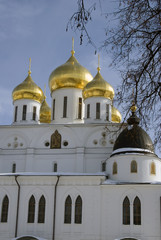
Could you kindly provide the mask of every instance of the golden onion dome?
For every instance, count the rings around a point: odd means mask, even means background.
[[[116,108],[112,106],[111,111],[111,121],[116,123],[120,123],[122,118],[122,117],[119,111],[118,112],[118,108],[117,110]]]
[[[36,101],[40,103],[41,103],[44,97],[43,92],[40,87],[37,86],[34,82],[31,77],[31,71],[29,67],[28,75],[26,79],[20,84],[16,87],[14,89],[12,93],[13,102],[14,101],[22,99],[31,99]]]
[[[51,109],[47,103],[46,101],[46,97],[44,97],[44,101],[43,101],[41,106],[40,109],[40,123],[50,123],[51,121]]]
[[[96,75],[92,81],[87,84],[83,90],[83,98],[86,99],[92,97],[104,97],[109,99],[112,100],[114,96],[114,90],[112,86],[107,82],[105,81],[100,73],[100,68],[98,67],[97,69],[98,71]]]
[[[93,79],[92,75],[91,74],[87,69],[80,65],[74,55],[74,51],[72,48],[71,54],[72,54],[70,58],[68,59],[66,63],[56,68],[51,74],[49,78],[49,87],[51,92],[57,89],[64,88],[76,88],[83,89],[87,83]]]

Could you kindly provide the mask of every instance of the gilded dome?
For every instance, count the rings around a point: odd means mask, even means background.
[[[14,89],[12,93],[13,102],[14,101],[22,99],[31,99],[36,101],[40,103],[41,103],[44,97],[43,92],[40,87],[37,86],[32,79],[30,74],[31,74],[30,70],[29,73],[26,79],[20,84],[16,87]]]
[[[64,88],[76,88],[83,89],[86,84],[93,79],[92,75],[91,74],[87,69],[80,65],[74,55],[74,51],[71,51],[72,55],[71,56],[66,63],[56,68],[51,74],[49,78],[49,87],[51,92],[57,89]]]
[[[118,112],[118,108],[117,110],[116,108],[112,106],[111,111],[111,118],[112,122],[119,123],[121,122],[122,117],[119,111]]]
[[[40,109],[40,123],[50,123],[51,121],[51,109],[47,103],[45,98],[44,97],[44,101],[43,101],[41,106]]]
[[[100,69],[98,66],[98,71],[96,75],[91,82],[88,83],[83,90],[83,98],[86,99],[90,97],[104,97],[109,99],[112,100],[114,96],[114,90],[110,84],[105,81],[100,73]]]

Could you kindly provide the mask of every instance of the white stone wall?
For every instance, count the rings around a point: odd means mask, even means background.
[[[80,119],[78,119],[78,110],[79,98],[82,98],[82,91],[81,89],[73,88],[60,88],[62,89],[58,89],[52,92],[51,96],[52,98],[51,106],[52,113],[51,111],[51,116],[53,116],[53,99],[55,99],[55,117],[54,121],[52,118],[52,122],[54,123],[58,123],[58,124],[62,123],[66,124],[67,123],[83,123],[84,121],[84,107],[83,98],[82,101],[82,118]],[[63,109],[64,97],[67,96],[67,117],[65,118],[63,118]]]
[[[153,182],[157,181],[161,182],[161,161],[157,156],[148,154],[143,154],[139,153],[135,154],[133,153],[129,154],[125,153],[127,154],[117,154],[113,156],[106,161],[106,167],[107,173],[110,179],[122,182]],[[137,172],[135,173],[131,173],[131,163],[134,159],[135,160],[137,164]],[[151,163],[155,163],[156,174],[151,174]],[[113,174],[113,165],[115,161],[117,164],[117,174]]]
[[[14,101],[13,106],[14,104],[13,117],[13,124],[35,124],[39,123],[40,109],[41,104],[38,102],[31,99],[22,99]],[[23,105],[27,105],[26,120],[22,120],[23,106]],[[17,119],[16,123],[14,120],[15,116],[15,109],[16,105],[18,108],[17,115]],[[36,107],[36,118],[34,121],[33,118],[33,107]]]
[[[160,205],[161,189],[160,185],[138,184],[112,184],[109,180],[105,180],[105,176],[99,176],[93,175],[83,176],[77,175],[73,176],[69,175],[60,176],[57,188],[55,240],[88,239],[112,240],[129,237],[144,240],[160,240],[161,235],[160,230]],[[44,238],[48,240],[52,240],[53,230],[54,193],[55,185],[57,180],[57,176],[31,176],[18,176],[17,179],[20,185],[20,199],[18,223],[18,232],[17,236],[26,235],[32,235]],[[17,206],[17,191],[18,189],[13,176],[0,176],[0,205],[5,194],[8,194],[10,204],[9,208],[8,223],[0,223],[1,234],[0,235],[0,240],[9,240],[14,238]],[[46,214],[45,223],[37,224],[38,205],[38,201],[43,194],[46,201]],[[133,220],[133,202],[136,196],[141,200],[141,225],[134,225]],[[72,220],[71,224],[64,224],[64,205],[66,198],[69,194],[72,200]],[[122,207],[123,201],[126,196],[130,199],[130,225],[123,225],[122,220]],[[80,195],[81,196],[83,209],[82,212],[82,224],[74,224],[75,199]],[[35,198],[36,202],[35,219],[34,223],[27,223],[28,207],[28,202],[32,194]]]
[[[85,123],[103,123],[108,122],[106,119],[106,105],[109,105],[109,121],[110,123],[111,121],[111,109],[112,101],[106,98],[102,97],[91,97],[89,98],[88,98],[84,100],[85,106]],[[96,103],[100,103],[100,119],[96,119]],[[90,118],[87,118],[87,105],[90,104]]]

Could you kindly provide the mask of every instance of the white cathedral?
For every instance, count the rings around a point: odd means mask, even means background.
[[[100,72],[100,67],[98,66],[96,76],[93,78],[89,71],[78,63],[74,55],[74,49],[72,49],[70,58],[62,65],[56,68],[49,77],[49,86],[51,93],[51,110],[47,103],[45,95],[32,79],[30,68],[26,79],[15,88],[12,93],[14,110],[13,117],[13,124],[0,126],[0,240],[108,240],[161,240],[161,161],[154,152],[153,144],[149,136],[139,125],[139,119],[136,115],[136,106],[132,103],[131,112],[126,124],[121,123],[121,114],[113,105],[114,91],[111,85],[105,81]]]

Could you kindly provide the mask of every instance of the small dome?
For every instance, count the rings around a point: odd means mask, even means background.
[[[83,89],[86,84],[93,79],[93,78],[91,74],[87,69],[80,65],[74,55],[74,51],[72,51],[72,55],[65,64],[62,65],[55,69],[51,74],[49,78],[49,87],[51,92],[57,89],[64,88],[76,88]]]
[[[135,112],[132,112],[132,114],[128,120],[127,119],[128,125],[119,135],[115,142],[112,155],[122,153],[134,152],[153,153],[154,155],[154,147],[151,139],[147,133],[139,126],[138,125],[140,120],[139,119],[135,114]]]
[[[119,111],[118,112],[118,108],[117,110],[116,108],[112,106],[111,111],[111,118],[112,122],[119,123],[121,122],[122,117]]]
[[[44,101],[43,101],[41,106],[40,109],[40,123],[50,123],[51,121],[51,109],[47,103],[45,98],[44,97]]]
[[[37,86],[32,79],[29,71],[29,73],[26,79],[20,84],[16,87],[14,89],[12,93],[13,102],[14,101],[22,99],[31,99],[36,101],[40,103],[41,103],[44,97],[43,92],[40,87]]]
[[[92,97],[104,97],[109,99],[112,100],[114,96],[114,90],[110,84],[105,81],[100,73],[100,68],[98,68],[98,71],[96,75],[91,82],[88,83],[83,90],[83,98],[86,99]]]

